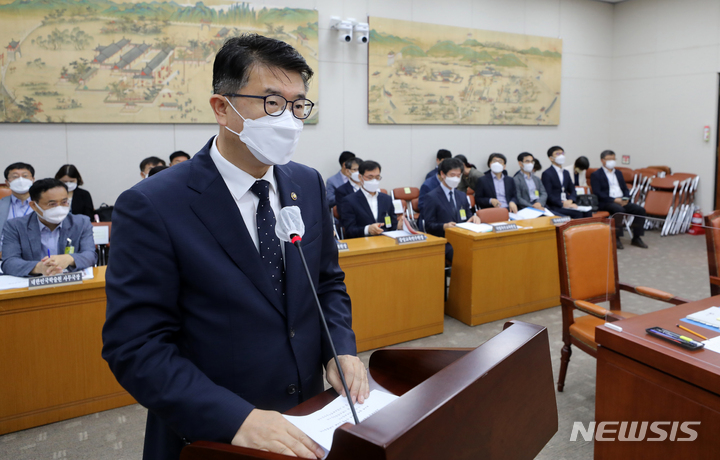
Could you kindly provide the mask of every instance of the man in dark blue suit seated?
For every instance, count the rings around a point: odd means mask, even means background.
[[[418,207],[421,214],[422,215],[424,207],[425,197],[429,192],[436,188],[440,186],[440,180],[439,173],[435,173],[434,175],[428,176],[420,188],[418,200]]]
[[[349,195],[359,191],[361,187],[361,181],[359,171],[359,167],[363,160],[357,157],[349,160],[345,163],[345,168],[349,171],[350,175],[347,182],[335,190],[335,197],[338,213],[340,213],[341,205],[342,201]]]
[[[446,228],[453,227],[462,222],[481,223],[479,218],[472,213],[466,194],[456,189],[460,182],[464,167],[463,163],[459,158],[445,159],[439,166],[441,185],[426,195],[424,218],[426,232],[439,237],[444,237]],[[453,254],[451,245],[446,243],[446,260],[451,263]]]
[[[480,208],[501,207],[508,208],[509,212],[515,213],[518,211],[515,185],[513,179],[504,174],[506,163],[506,157],[500,153],[494,153],[489,156],[488,163],[491,169],[490,174],[485,174],[477,180],[475,188],[475,197],[476,203]]]
[[[87,216],[69,214],[70,209],[67,186],[57,179],[43,179],[34,182],[29,190],[30,206],[35,212],[7,221],[4,228],[2,269],[4,274],[16,276],[41,275],[45,276],[60,274],[65,270],[74,271],[94,266],[96,257],[92,226]]]
[[[281,243],[274,230],[280,207],[295,206],[301,210],[305,231],[302,239],[306,261],[353,399],[362,403],[369,394],[366,369],[356,355],[350,303],[340,269],[326,192],[321,175],[313,169],[290,161],[313,104],[306,99],[307,83],[313,72],[299,53],[285,42],[252,34],[228,39],[216,55],[213,68],[213,94],[209,101],[220,130],[193,158],[139,183],[118,198],[113,212],[112,261],[106,275],[107,313],[103,333],[103,355],[119,382],[148,412],[144,454],[146,460],[177,460],[186,442],[208,440],[310,458],[323,455],[320,447],[283,418],[281,413],[323,391],[323,367],[332,388],[342,393],[339,375],[298,250],[290,243]]]
[[[637,216],[633,219],[632,228],[633,237],[631,241],[631,245],[643,248],[648,247],[641,238],[644,234],[644,227],[646,212],[642,206],[629,202],[630,193],[621,172],[616,169],[616,160],[615,153],[610,150],[604,150],[600,156],[603,166],[592,173],[590,177],[592,191],[598,198],[600,210],[608,211],[612,215],[617,213],[630,214]],[[624,249],[620,239],[623,235],[622,219],[616,219],[616,227],[617,249]]]
[[[592,217],[592,211],[585,212],[579,211],[575,202],[577,198],[574,184],[569,172],[563,169],[565,158],[564,150],[558,146],[553,146],[548,150],[547,155],[551,162],[551,166],[542,173],[542,181],[548,195],[546,207],[555,213],[574,218]]]
[[[380,164],[374,161],[363,161],[359,168],[359,176],[362,185],[361,189],[345,197],[340,208],[340,215],[346,238],[354,238],[379,235],[386,231],[397,230],[397,219],[392,201],[389,195],[380,192],[381,170]]]
[[[426,174],[425,179],[426,180],[430,178],[439,174],[439,166],[444,160],[452,157],[451,151],[444,149],[439,149],[436,155],[436,167],[430,171]]]

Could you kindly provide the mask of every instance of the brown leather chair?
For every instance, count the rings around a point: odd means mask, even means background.
[[[470,204],[470,208],[472,209],[474,208],[476,203],[475,204],[475,199],[474,194],[472,195],[468,195],[469,202]]]
[[[466,190],[466,194],[469,196],[474,196],[474,189],[473,189],[469,187]]]
[[[588,168],[586,171],[587,186],[590,194],[592,194],[591,179],[590,180],[592,173],[594,173],[598,168]]]
[[[597,345],[595,341],[595,328],[603,323],[630,317],[634,314],[621,311],[620,290],[631,292],[651,298],[677,305],[688,302],[668,293],[656,289],[625,284],[618,282],[617,255],[614,219],[587,218],[573,220],[556,228],[561,294],[561,302],[563,325],[563,347],[561,353],[561,364],[557,389],[562,392],[573,345],[595,357],[597,352]],[[594,303],[609,301],[610,311]],[[586,315],[575,317],[575,310]]]
[[[705,233],[707,246],[707,250],[711,296],[720,295],[720,275],[719,271],[720,267],[720,241],[720,211],[714,211],[713,213],[704,217],[705,227],[706,225]]]
[[[496,208],[491,208],[479,209],[475,214],[480,218],[482,223],[488,223],[503,222],[508,221],[509,217],[509,212],[507,208],[498,207]]]
[[[668,166],[660,165],[656,165],[654,166],[648,166],[648,168],[651,168],[663,171],[668,175],[672,175],[672,171],[670,167]]]
[[[639,168],[634,171],[636,176],[637,175],[641,175],[644,177],[648,177],[652,178],[657,176],[659,172],[663,171],[661,170],[656,168],[650,167],[646,167],[648,168]]]
[[[12,192],[9,188],[3,187],[4,188],[0,188],[0,199],[11,195],[12,193]]]
[[[396,199],[401,200],[403,206],[403,210],[406,210],[409,204],[411,204],[413,200],[417,200],[419,196],[419,188],[415,187],[402,187],[398,188],[394,188],[392,191],[392,196]],[[416,214],[413,205],[413,217],[418,218],[414,214]]]
[[[628,183],[631,188],[634,177],[635,174],[633,169],[625,167],[616,167],[616,169],[622,173],[624,181],[625,181],[627,185]]]
[[[607,211],[594,211],[592,217],[597,217],[606,218],[610,216],[610,213]],[[591,194],[590,186],[576,186],[576,188],[580,188],[584,189],[585,194]]]

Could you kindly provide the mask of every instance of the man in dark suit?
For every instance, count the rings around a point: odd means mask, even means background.
[[[608,211],[612,215],[618,213],[638,216],[633,219],[632,228],[633,237],[631,241],[631,245],[643,248],[648,247],[641,238],[644,234],[644,227],[646,212],[644,208],[636,204],[629,202],[630,193],[621,172],[615,169],[616,164],[615,153],[610,150],[605,150],[600,155],[603,167],[592,173],[590,179],[593,193],[598,197],[600,210]],[[616,218],[617,249],[624,249],[620,239],[623,235],[622,218]]]
[[[513,179],[504,174],[506,163],[506,157],[500,153],[494,153],[490,155],[488,162],[491,170],[478,179],[475,188],[475,197],[476,203],[480,208],[501,207],[508,208],[509,212],[515,213],[518,211],[515,185]]]
[[[353,399],[362,403],[369,393],[365,368],[355,354],[355,338],[351,326],[350,301],[343,282],[323,180],[317,171],[290,161],[312,104],[304,98],[312,71],[300,54],[286,43],[256,35],[245,35],[227,40],[215,57],[210,104],[221,130],[192,159],[141,182],[118,197],[113,214],[113,260],[107,270],[107,317],[103,332],[103,356],[120,383],[140,403],[149,409],[145,439],[144,460],[176,460],[186,442],[209,440],[311,458],[322,455],[320,447],[283,418],[280,413],[323,391],[323,366],[332,387],[341,392],[342,387],[299,254],[290,243],[281,243],[275,233],[275,219],[282,206],[299,206],[306,229],[303,239],[307,263]]]
[[[92,226],[88,217],[70,214],[70,207],[66,184],[56,179],[43,179],[34,182],[29,191],[31,201],[30,205],[35,212],[7,221],[4,228],[2,271],[6,274],[16,276],[41,275],[57,275],[65,270],[72,271],[80,270],[95,265],[96,257]]]
[[[340,207],[340,217],[346,238],[354,238],[379,235],[386,231],[397,230],[397,219],[391,197],[379,191],[381,178],[381,166],[376,161],[363,161],[359,168],[359,176],[362,185],[360,190],[345,197]]]
[[[552,146],[547,153],[552,165],[542,173],[542,181],[548,195],[546,207],[555,213],[573,218],[592,217],[592,211],[585,212],[579,211],[575,202],[577,198],[573,181],[569,172],[563,169],[563,165],[565,161],[564,149],[558,146]]]
[[[436,155],[436,167],[430,171],[426,174],[425,179],[426,180],[430,178],[439,174],[439,166],[444,160],[452,157],[451,151],[444,149],[439,149]]]
[[[347,182],[336,189],[335,194],[336,205],[338,209],[340,213],[341,203],[347,196],[360,190],[362,184],[360,178],[359,167],[363,160],[357,157],[354,157],[346,162],[345,168],[349,171],[349,178]]]
[[[466,194],[456,189],[462,178],[464,164],[459,158],[445,159],[439,166],[441,185],[427,194],[425,204],[425,211],[423,215],[425,229],[428,233],[440,237],[444,237],[446,228],[453,227],[462,222],[481,223],[479,218],[472,213]],[[451,263],[453,254],[451,245],[446,243],[446,260]]]

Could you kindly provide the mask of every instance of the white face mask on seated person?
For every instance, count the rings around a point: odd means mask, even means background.
[[[605,167],[610,171],[614,170],[616,166],[616,160],[607,160],[605,163]]]
[[[33,183],[33,181],[29,179],[23,177],[19,177],[10,182],[9,187],[12,192],[22,195],[28,192]]]
[[[504,169],[504,165],[502,163],[498,162],[495,162],[490,165],[490,167],[492,172],[496,174],[497,174],[501,173]]]
[[[373,180],[368,180],[364,181],[363,186],[363,187],[367,192],[372,193],[376,193],[380,188],[380,181],[376,179],[371,179]]]
[[[534,169],[534,163],[523,163],[523,170],[528,173],[532,173]]]
[[[459,184],[461,180],[462,179],[458,176],[453,177],[451,176],[445,176],[444,181],[447,187],[451,189],[456,189]]]
[[[353,182],[358,183],[360,182],[360,178],[359,171],[352,171],[350,177]]]
[[[291,110],[286,110],[279,116],[266,115],[256,119],[245,119],[225,96],[226,100],[235,113],[244,120],[242,132],[238,133],[226,126],[226,129],[239,137],[256,159],[266,165],[283,165],[288,163],[294,154],[304,125],[302,121],[294,116]]]
[[[64,182],[68,189],[68,192],[70,192],[74,191],[77,187],[77,182]]]
[[[555,163],[556,163],[561,166],[565,163],[565,157],[563,153],[562,155],[555,156]]]
[[[39,214],[42,219],[52,224],[59,224],[66,218],[70,211],[70,206],[57,206],[47,209],[43,209],[36,203],[38,210],[40,211]]]

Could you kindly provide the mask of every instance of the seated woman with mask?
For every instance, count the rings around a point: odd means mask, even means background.
[[[67,187],[71,213],[77,215],[85,215],[89,217],[92,222],[94,213],[94,208],[91,196],[89,192],[80,188],[84,183],[80,174],[75,166],[71,164],[66,164],[61,167],[56,174],[54,178],[63,182]]]

